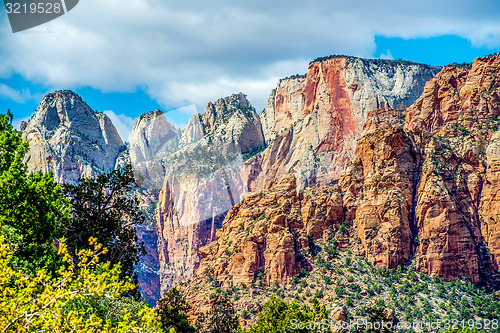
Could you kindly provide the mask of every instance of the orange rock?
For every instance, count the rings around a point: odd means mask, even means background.
[[[344,202],[349,215],[353,222],[365,251],[365,255],[372,264],[377,267],[395,268],[409,260],[412,248],[412,211],[414,187],[418,176],[418,169],[419,157],[409,137],[401,128],[391,128],[372,132],[363,136],[357,143],[356,157],[341,182],[345,194]]]
[[[223,223],[219,238],[214,242],[199,249],[203,258],[195,275],[202,278],[207,271],[211,271],[224,286],[255,283],[257,277],[261,278],[269,285],[275,282],[282,284],[290,282],[292,277],[299,273],[304,264],[298,254],[303,249],[309,251],[308,237],[317,238],[321,237],[324,231],[331,226],[337,228],[343,219],[342,202],[341,195],[336,186],[308,189],[303,193],[303,198],[297,196],[295,175],[290,174],[266,190],[248,194],[243,202],[235,206],[228,214]]]

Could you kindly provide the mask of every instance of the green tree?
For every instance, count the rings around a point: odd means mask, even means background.
[[[185,298],[182,293],[177,288],[173,288],[166,293],[157,303],[156,308],[161,319],[162,327],[166,331],[171,330],[173,327],[177,333],[188,333],[196,331],[189,323],[188,318],[186,314],[190,307],[187,303]]]
[[[28,144],[22,141],[21,131],[14,130],[12,123],[13,117],[10,110],[5,114],[0,114],[0,233],[11,245],[14,252],[13,264],[23,268],[24,270],[33,272],[43,267],[54,273],[61,264],[54,243],[62,234],[69,222],[69,202],[61,197],[61,187],[55,182],[51,173],[45,174],[41,172],[29,174],[23,159],[28,149]]]
[[[134,181],[131,165],[124,168],[115,170],[109,173],[104,173],[95,178],[80,179],[78,185],[64,184],[63,189],[65,194],[69,199],[72,205],[71,216],[71,221],[64,234],[67,240],[68,248],[71,255],[76,260],[77,250],[87,248],[87,241],[90,237],[94,237],[110,251],[103,256],[103,260],[109,261],[113,264],[122,263],[121,278],[131,277],[137,285],[137,277],[134,271],[134,266],[139,262],[140,256],[146,254],[143,242],[139,241],[136,230],[136,226],[144,223],[144,215],[138,210],[138,200],[132,196]]]
[[[355,332],[358,333],[386,333],[395,332],[392,328],[387,327],[391,327],[388,323],[392,324],[393,320],[390,315],[388,310],[383,307],[369,307],[366,309],[367,317],[367,323],[372,325],[364,328],[359,327]]]
[[[73,264],[64,241],[60,243],[58,253],[66,264],[61,266],[56,277],[51,277],[48,271],[42,269],[37,271],[34,277],[12,267],[12,261],[13,255],[9,245],[0,236],[0,306],[0,331],[16,333],[39,332],[72,332],[76,333],[99,332],[158,332],[162,332],[158,318],[154,310],[143,304],[135,306],[132,313],[127,307],[118,312],[119,316],[115,314],[115,318],[104,316],[94,307],[88,307],[97,299],[106,299],[111,301],[120,302],[122,294],[132,289],[134,285],[127,281],[119,281],[120,265],[100,264],[99,257],[105,254],[106,250],[96,243],[95,239],[90,240],[91,249],[79,251],[78,268]]]
[[[287,333],[298,332],[302,333],[311,332],[325,332],[328,327],[328,315],[325,306],[321,306],[316,298],[311,299],[312,309],[306,305],[300,306],[297,301],[289,303],[278,297],[272,295],[265,304],[255,323],[249,328],[248,333]]]
[[[202,313],[198,318],[197,327],[200,332],[220,333],[231,333],[239,331],[239,321],[232,303],[224,296],[220,293],[216,293],[211,295],[210,296],[210,310],[206,313]]]

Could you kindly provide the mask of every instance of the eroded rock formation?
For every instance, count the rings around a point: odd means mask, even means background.
[[[302,249],[309,251],[309,240],[321,237],[324,231],[330,227],[337,229],[343,220],[342,198],[338,186],[325,186],[321,188],[309,189],[297,196],[295,175],[291,174],[276,183],[270,183],[268,189],[247,194],[243,202],[233,207],[228,213],[217,235],[217,240],[201,248],[199,253],[204,257],[197,272],[197,278],[205,279],[207,274],[213,274],[221,284],[227,287],[234,285],[251,285],[259,274],[269,286],[273,283],[286,284],[305,267],[310,267],[311,263],[306,262],[300,255]]]
[[[39,105],[29,123],[23,125],[23,139],[29,143],[30,149],[25,158],[29,172],[43,170],[44,172],[53,171],[55,180],[60,183],[74,183],[81,177],[93,176],[105,171],[113,170],[119,153],[123,151],[125,147],[117,131],[111,121],[105,114],[94,111],[78,95],[71,91],[65,90],[47,94]]]
[[[369,111],[383,107],[401,108],[411,105],[422,92],[425,83],[437,73],[439,68],[413,63],[405,62],[361,59],[352,57],[339,57],[310,63],[307,75],[280,80],[277,88],[270,94],[268,106],[261,114],[261,122],[268,147],[265,152],[247,162],[243,170],[249,190],[263,189],[267,182],[276,180],[291,172],[296,173],[297,177],[298,191],[310,186],[323,185],[339,179],[355,154],[356,141],[360,136]]]

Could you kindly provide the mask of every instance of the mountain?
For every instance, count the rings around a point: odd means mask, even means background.
[[[74,183],[81,177],[95,176],[105,171],[113,170],[119,154],[126,148],[112,122],[105,114],[94,111],[78,95],[70,90],[52,92],[45,96],[39,105],[29,123],[22,123],[23,139],[29,143],[30,149],[26,157],[26,161],[29,171],[43,170],[44,172],[53,171],[56,181],[60,183]]]
[[[222,99],[213,104],[208,104],[205,114],[192,117],[182,135],[180,151],[164,162],[169,166],[160,198],[160,211],[157,218],[159,230],[162,230],[159,244],[161,264],[162,290],[167,290],[176,283],[192,275],[196,269],[199,261],[198,249],[214,239],[215,232],[221,225],[227,211],[242,200],[240,198],[245,192],[262,189],[271,181],[277,181],[287,173],[295,173],[297,180],[296,192],[302,191],[308,186],[328,184],[339,179],[342,172],[354,156],[355,140],[359,137],[368,112],[380,106],[408,106],[422,93],[425,83],[438,72],[439,68],[409,62],[369,60],[350,57],[338,57],[310,63],[307,75],[280,80],[277,88],[270,95],[268,106],[257,118],[254,111],[246,116],[250,109],[248,101],[242,99],[241,94]],[[227,105],[235,105],[240,111],[236,116]],[[238,160],[237,155],[243,155],[244,161]],[[200,174],[210,175],[209,180]]]
[[[265,189],[247,194],[242,202],[229,211],[216,235],[217,240],[199,249],[203,258],[193,278],[181,285],[192,303],[194,315],[203,311],[208,296],[221,291],[233,299],[242,316],[252,321],[259,310],[255,305],[257,298],[262,304],[274,292],[288,299],[309,299],[313,287],[334,313],[338,306],[347,307],[352,318],[361,318],[370,304],[390,308],[396,318],[411,318],[402,303],[417,309],[426,307],[412,319],[469,318],[476,319],[495,318],[500,309],[485,310],[481,302],[496,304],[499,294],[476,290],[471,284],[454,292],[463,296],[458,307],[444,297],[446,288],[454,288],[452,283],[444,287],[444,280],[461,279],[454,285],[465,285],[469,282],[496,287],[500,279],[498,267],[500,263],[498,197],[500,118],[500,54],[476,59],[471,66],[447,66],[425,84],[422,95],[410,106],[403,108],[384,107],[368,112],[360,137],[356,141],[354,154],[336,184],[308,187],[298,192],[300,173],[292,172],[277,181],[270,181]],[[380,276],[388,279],[378,292],[370,288],[376,288]],[[346,300],[344,290],[341,285],[354,292]],[[411,294],[406,287],[417,282]],[[426,291],[417,286],[421,283],[427,284]],[[309,291],[305,296],[301,293],[307,285]],[[417,294],[421,300],[409,300]],[[354,305],[352,297],[361,301]]]
[[[302,194],[309,187],[327,185],[338,182],[347,166],[355,158],[356,140],[360,138],[369,112],[380,107],[405,107],[412,104],[423,91],[424,83],[436,74],[439,68],[402,61],[369,60],[343,56],[317,60],[310,64],[307,74],[281,80],[270,95],[268,107],[259,116],[242,92],[208,104],[205,113],[194,115],[183,132],[171,126],[159,110],[142,114],[135,123],[128,148],[124,146],[106,115],[95,112],[74,93],[68,91],[51,93],[43,100],[29,125],[24,124],[24,135],[32,146],[28,160],[31,169],[54,170],[58,182],[74,182],[81,176],[93,175],[131,162],[140,188],[135,191],[143,210],[147,215],[147,223],[137,231],[147,245],[148,253],[137,269],[141,290],[151,305],[168,289],[193,275],[200,263],[199,249],[216,240],[216,233],[228,213],[245,198],[246,193],[267,188],[289,174],[293,174],[295,197],[306,207]],[[302,262],[298,261],[283,272],[276,267],[277,281],[285,282],[302,269]],[[303,223],[311,223],[309,218],[301,217]],[[253,267],[246,273],[249,277],[254,271]],[[73,125],[66,118],[75,120]]]
[[[440,68],[405,61],[373,60],[342,56],[333,56],[310,63],[307,74],[281,80],[271,94],[269,98],[268,106],[260,115],[267,146],[266,152],[245,164],[245,172],[248,176],[248,190],[260,190],[271,180],[275,181],[291,172],[296,173],[298,190],[302,190],[309,186],[324,185],[339,179],[347,165],[354,156],[356,141],[360,136],[369,111],[383,107],[393,107],[398,108],[411,105],[422,93],[425,83],[436,74]]]
[[[150,305],[154,306],[160,297],[160,278],[158,274],[160,263],[158,249],[158,232],[154,212],[158,203],[159,195],[165,176],[165,166],[162,160],[177,150],[182,133],[167,121],[162,111],[156,110],[139,115],[131,132],[128,154],[128,163],[132,164],[136,181],[140,187],[135,190],[135,194],[146,217],[145,223],[137,228],[139,238],[145,243],[147,254],[142,258],[136,270],[138,277],[139,287],[143,296]]]
[[[160,258],[160,275],[162,292],[168,290],[179,281],[193,274],[199,263],[198,249],[215,239],[215,231],[219,229],[226,212],[239,202],[242,194],[246,192],[246,188],[240,176],[240,171],[243,155],[265,145],[259,117],[244,95],[240,93],[209,103],[204,114],[195,114],[190,120],[182,135],[178,149],[174,154],[163,160],[166,167],[166,174],[160,194],[156,216],[159,235],[158,246]]]

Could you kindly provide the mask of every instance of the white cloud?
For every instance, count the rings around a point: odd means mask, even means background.
[[[376,34],[392,37],[414,38],[450,34],[455,34],[470,39],[475,46],[500,47],[500,3],[495,0],[477,0],[473,6],[463,0],[446,1],[424,0],[414,3],[395,0],[380,2],[364,0],[348,1],[316,0],[309,1],[287,0],[266,1],[196,0],[183,1],[163,0],[129,0],[125,3],[117,0],[87,0],[81,2],[69,13],[45,25],[17,34],[0,33],[0,74],[16,72],[22,74],[26,79],[52,87],[70,88],[88,86],[107,92],[118,91],[134,91],[139,87],[143,88],[167,109],[194,103],[200,110],[208,102],[239,91],[245,92],[258,111],[267,105],[267,97],[279,77],[306,72],[308,61],[318,56],[339,53],[365,57],[372,56],[375,49],[374,38]],[[4,15],[0,20],[4,31],[8,24]]]
[[[18,103],[24,103],[28,100],[36,98],[40,98],[37,95],[36,97],[32,95],[29,89],[24,89],[20,91],[17,90],[5,84],[0,83],[0,97],[7,98],[12,100]]]
[[[394,59],[390,51],[391,50],[386,50],[386,53],[385,54],[381,54],[380,57],[380,59],[388,59],[392,60]]]
[[[184,129],[186,127],[189,120],[192,116],[198,112],[195,104],[190,105],[168,111],[163,114],[169,122],[175,127],[180,129]]]
[[[22,103],[25,99],[22,97],[20,92],[4,84],[0,84],[0,96],[14,100],[15,102]]]
[[[114,125],[123,141],[129,141],[130,135],[132,131],[135,121],[134,119],[123,114],[117,114],[111,110],[107,110],[102,112],[107,115],[110,119]]]

